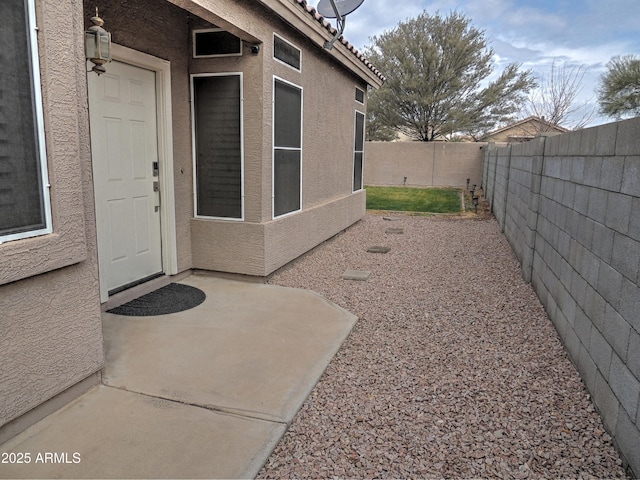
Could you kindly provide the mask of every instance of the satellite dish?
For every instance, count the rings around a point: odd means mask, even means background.
[[[364,0],[335,0],[331,3],[331,0],[320,0],[316,8],[316,9],[323,17],[330,18],[334,18],[343,17],[351,13],[361,6]],[[335,5],[336,9],[334,10],[332,3]]]
[[[346,16],[354,11],[361,6],[364,0],[320,0],[316,8],[319,14],[327,18],[336,18],[337,26],[337,31],[333,39],[324,43],[324,48],[331,50],[334,44],[344,31]]]

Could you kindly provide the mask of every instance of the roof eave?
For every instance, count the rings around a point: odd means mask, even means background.
[[[227,4],[210,0],[166,0],[169,2],[231,33],[245,41],[251,43],[261,43],[256,34],[252,33],[245,27],[239,26],[239,22],[232,21],[236,18],[240,17],[242,6],[234,6],[235,8],[229,9]]]
[[[333,39],[336,31],[325,19],[312,9],[293,0],[257,0],[274,12],[329,54],[374,88],[380,88],[384,82],[383,78],[372,69],[370,64],[347,42],[342,37],[335,42],[334,47],[331,51],[324,49],[324,43]]]

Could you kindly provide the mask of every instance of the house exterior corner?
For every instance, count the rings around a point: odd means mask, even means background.
[[[15,145],[0,153],[11,165],[32,164],[28,185],[6,179],[0,167],[0,292],[0,441],[15,430],[8,426],[57,395],[98,374],[105,362],[100,315],[112,295],[159,275],[171,276],[197,269],[265,276],[361,219],[365,215],[364,167],[364,124],[367,88],[381,85],[383,76],[346,42],[339,42],[331,53],[321,46],[332,34],[303,1],[285,0],[251,2],[188,0],[101,1],[99,14],[112,37],[113,60],[100,77],[91,71],[84,58],[84,33],[97,11],[90,1],[6,0],[1,9],[4,18],[17,18],[0,36],[11,52],[0,66],[0,100],[17,118],[27,107],[19,98],[33,101],[35,124],[14,122]],[[17,149],[25,137],[31,140],[32,152]],[[21,84],[30,97],[9,94]],[[0,136],[11,123],[0,114]],[[21,211],[4,200],[29,205]],[[13,194],[2,196],[9,185]],[[19,72],[15,78],[4,72]]]

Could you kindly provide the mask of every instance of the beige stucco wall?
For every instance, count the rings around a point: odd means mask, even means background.
[[[266,276],[361,219],[365,210],[366,196],[365,190],[331,200],[277,220],[260,223],[227,222],[212,220],[193,220],[193,230],[194,251],[201,254],[194,257],[194,268],[259,276]]]
[[[310,238],[318,239],[318,243],[346,228],[344,221],[320,222],[313,234],[300,230],[288,231],[290,249],[286,244],[271,244],[283,236],[266,233],[282,230],[287,223],[272,219],[272,94],[274,75],[301,86],[304,92],[303,147],[303,210],[317,208],[313,218],[335,216],[335,204],[347,207],[351,223],[364,215],[364,204],[357,195],[352,195],[353,147],[355,110],[364,111],[364,106],[355,102],[355,86],[367,90],[364,82],[331,59],[330,54],[290,27],[277,16],[257,3],[239,5],[229,0],[218,2],[213,9],[220,14],[226,12],[230,17],[221,18],[206,12],[190,1],[154,2],[147,0],[125,5],[117,0],[107,0],[100,5],[101,14],[116,43],[171,61],[174,179],[178,269],[198,268],[256,275],[264,275],[299,255],[316,244]],[[190,98],[190,74],[237,73],[243,73],[244,161],[244,218],[243,222],[193,218],[193,170]],[[229,28],[244,39],[242,56],[192,59],[191,33],[193,29],[212,27],[212,23],[228,28],[231,19],[235,27]],[[302,73],[273,60],[273,36],[275,32],[302,50]],[[85,1],[85,18],[93,14],[93,4]],[[260,43],[261,49],[257,55],[250,52],[252,43]]]
[[[9,270],[37,276],[0,285],[0,427],[43,402],[99,370],[104,362],[102,342],[91,172],[86,97],[86,77],[81,33],[76,26],[82,24],[82,9],[79,3],[54,0],[37,0],[37,8],[47,150],[55,233],[31,239],[8,242],[0,246],[0,257],[10,265]]]
[[[361,219],[366,211],[366,193],[363,189],[353,194],[328,201],[324,203],[305,210],[297,215],[292,215],[277,221],[268,222],[265,229],[266,244],[266,250],[265,274],[269,274],[282,266],[313,248]]]
[[[469,178],[471,184],[481,185],[482,175],[482,148],[487,143],[425,142],[365,142],[365,184],[381,186],[402,186],[406,177],[406,186],[466,186],[466,179]]]
[[[485,139],[487,142],[500,143],[507,143],[511,141],[511,137],[515,136],[520,137],[525,136],[535,136],[533,129],[530,131],[526,129],[515,128],[496,133]]]
[[[352,193],[355,110],[365,112],[365,107],[355,101],[355,87],[366,90],[366,83],[333,61],[329,54],[289,27],[274,15],[255,7],[246,14],[252,14],[251,31],[262,43],[259,55],[248,53],[240,57],[191,60],[191,73],[236,72],[244,72],[245,219],[241,222],[206,219],[192,219],[192,248],[194,268],[255,275],[267,275],[362,218],[365,212],[364,192]],[[272,216],[272,98],[274,75],[303,88],[302,211],[274,220]],[[299,72],[273,59],[273,36],[275,32],[302,51],[302,66]]]

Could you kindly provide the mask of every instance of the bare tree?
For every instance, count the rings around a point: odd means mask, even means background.
[[[541,76],[537,88],[532,91],[529,97],[526,109],[527,114],[545,120],[541,124],[541,131],[536,133],[543,133],[545,128],[558,126],[572,130],[582,129],[596,117],[596,105],[590,106],[588,101],[582,104],[577,101],[583,87],[583,81],[588,69],[585,65],[571,65],[566,62],[559,66],[554,58],[549,76]]]

